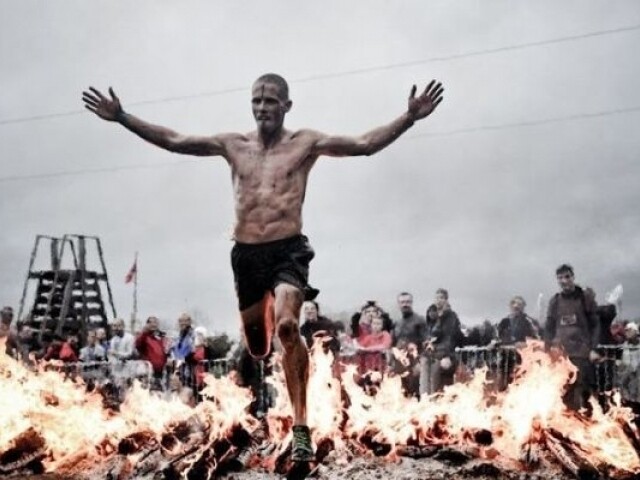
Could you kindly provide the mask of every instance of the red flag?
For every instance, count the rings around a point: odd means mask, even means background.
[[[127,284],[133,281],[133,280],[137,274],[137,257],[132,266],[128,272],[125,277],[125,283]]]

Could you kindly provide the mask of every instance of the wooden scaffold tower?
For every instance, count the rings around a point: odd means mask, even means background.
[[[87,329],[97,327],[108,328],[108,320],[102,288],[106,289],[113,319],[117,316],[109,283],[100,239],[94,236],[65,234],[62,238],[43,235],[37,235],[31,254],[28,271],[23,290],[18,316],[27,325],[38,330],[40,341],[45,332],[61,335],[76,333],[85,338]],[[34,270],[42,245],[49,241],[50,269]],[[87,266],[87,248],[95,248],[99,261],[99,269],[90,271]],[[35,288],[32,305],[28,315],[23,319],[27,297]]]

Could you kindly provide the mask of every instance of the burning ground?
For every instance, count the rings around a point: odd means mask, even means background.
[[[461,477],[522,478],[522,474],[540,478],[636,478],[640,472],[640,440],[631,410],[619,405],[614,397],[606,413],[595,402],[590,419],[567,410],[562,403],[562,390],[573,378],[576,369],[566,360],[551,361],[539,344],[531,343],[522,353],[523,361],[513,382],[505,392],[495,392],[481,369],[468,382],[455,384],[438,395],[416,399],[403,397],[399,377],[384,377],[374,394],[368,394],[354,381],[354,372],[348,368],[340,381],[333,374],[331,357],[314,350],[309,388],[309,420],[320,463],[308,467],[320,478],[457,478]],[[197,479],[217,476],[246,465],[250,472],[228,474],[238,479],[255,478],[286,474],[299,476],[308,471],[298,471],[288,462],[291,413],[281,372],[270,380],[278,392],[276,404],[267,414],[266,425],[246,413],[252,396],[229,379],[209,377],[203,395],[207,399],[191,409],[177,400],[164,400],[135,385],[118,412],[104,408],[101,395],[87,392],[84,385],[62,380],[57,371],[32,371],[0,353],[0,475],[54,474],[50,478],[116,478],[120,479],[181,478]]]

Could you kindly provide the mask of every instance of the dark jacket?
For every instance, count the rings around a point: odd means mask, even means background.
[[[507,317],[501,320],[497,327],[499,340],[504,345],[512,345],[515,343],[525,342],[527,338],[533,339],[537,337],[531,320],[526,314],[522,313],[512,317]]]
[[[427,327],[425,319],[413,312],[410,316],[401,318],[395,323],[394,336],[394,344],[400,341],[408,343],[414,343],[420,350],[424,341],[427,339],[426,334],[426,327]]]
[[[579,358],[587,358],[590,351],[596,348],[600,339],[600,323],[597,314],[597,307],[594,296],[591,290],[584,290],[577,285],[575,289],[571,294],[559,293],[555,294],[549,302],[545,332],[545,340],[548,345],[557,345],[562,347],[568,356]]]
[[[461,329],[461,325],[456,313],[449,309],[445,309],[439,317],[435,321],[428,322],[427,326],[429,337],[434,348],[434,354],[435,358],[439,359],[447,357],[455,357],[455,349],[464,344],[464,336]],[[433,304],[427,311],[427,319],[429,319],[429,312],[437,308]]]
[[[339,351],[340,347],[339,341],[337,339],[336,324],[328,318],[320,315],[317,320],[313,322],[306,321],[300,328],[300,332],[310,349],[313,345],[314,340],[313,335],[319,331],[326,331],[327,335],[331,337],[331,341],[329,343],[329,348],[334,354]]]

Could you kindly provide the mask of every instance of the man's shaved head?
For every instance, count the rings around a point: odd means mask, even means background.
[[[282,100],[289,100],[289,89],[288,84],[285,79],[281,76],[277,74],[273,73],[268,73],[260,76],[254,83],[254,85],[260,83],[269,83],[273,84],[277,86]]]

